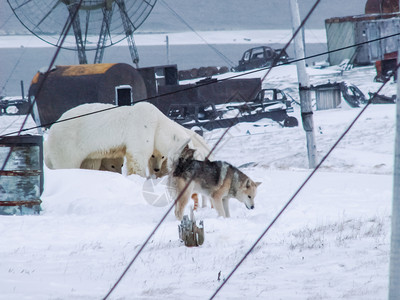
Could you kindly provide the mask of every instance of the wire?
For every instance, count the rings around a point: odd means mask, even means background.
[[[4,23],[0,25],[0,29],[1,29],[7,24],[11,17],[13,17],[13,13],[12,15],[11,13]]]
[[[26,51],[26,47],[25,46],[22,52],[17,60],[17,61],[14,65],[13,69],[11,70],[10,74],[4,84],[0,92],[1,95],[5,90],[7,85],[13,74],[20,62],[22,58]]]
[[[372,101],[376,96],[383,88],[389,80],[386,80],[381,86],[371,99],[370,99],[364,107],[339,138],[329,150],[314,169],[283,207],[272,221],[241,259],[236,265],[230,273],[213,294],[209,299],[211,300],[215,298],[215,297],[244,261],[250,254],[265,235],[276,222],[293,201],[296,197],[306,185],[333,151],[346,135],[366,110],[372,102]],[[399,63],[396,67],[395,72],[396,72],[400,65]]]
[[[273,67],[264,67],[235,75],[221,79],[215,82],[214,81],[206,82],[178,90],[177,91],[169,92],[159,95],[153,96],[136,102],[134,103],[144,102],[158,98],[166,96],[174,95],[182,92],[186,92],[195,89],[205,86],[238,78],[271,69]],[[400,33],[397,33],[386,36],[347,46],[328,51],[298,59],[293,59],[288,62],[280,64],[279,66],[291,64],[299,61],[313,58],[344,50],[355,47],[358,47],[362,45],[386,39],[400,35]],[[22,130],[22,132],[45,127],[49,127],[54,124],[74,119],[81,117],[77,116],[72,118],[61,120],[56,121],[27,128]],[[82,115],[81,116],[86,116],[102,112],[108,110],[121,108],[119,106],[115,106],[110,108]],[[18,133],[18,131],[12,132],[0,136],[0,138]]]
[[[27,47],[24,47],[22,51],[22,52],[17,60],[17,61],[14,65],[13,69],[11,70],[10,74],[4,84],[0,92],[0,96],[5,90],[7,85],[13,74],[20,62],[22,58],[26,51]],[[30,39],[27,45],[28,46],[31,40],[32,39]]]
[[[24,127],[33,108],[36,102],[36,99],[44,85],[44,83],[48,77],[50,71],[55,62],[56,59],[61,49],[61,47],[65,40],[74,20],[76,17],[83,1],[84,0],[80,0],[72,17],[70,22],[67,21],[64,26],[63,31],[63,37],[51,61],[43,79],[38,88],[38,90],[35,98],[30,105],[26,115],[18,132],[17,131],[17,136],[18,136],[24,131],[23,128]],[[13,151],[13,147],[10,147],[9,151],[7,155],[1,168],[1,171],[5,171],[4,170],[10,158]]]
[[[360,113],[330,150],[328,152],[310,175],[288,202],[256,242],[253,246],[237,265],[234,269],[213,295],[210,299],[213,299],[229,279],[251,252],[257,244],[272,226],[294,199],[311,178],[333,150],[342,139],[352,127],[354,124],[371,103],[371,98],[370,100]],[[146,245],[150,239],[154,234],[170,212],[179,198],[181,196],[178,196],[173,205],[169,208],[167,212],[154,229],[128,266],[120,277],[119,279],[104,299],[108,297],[122,279]],[[297,30],[293,35],[286,47],[290,44],[294,37],[302,27],[320,1],[318,0],[315,4],[313,8]],[[224,132],[217,143],[214,146],[209,153],[207,157],[209,157],[227,133],[231,127],[228,127]],[[54,63],[55,60],[61,47],[60,45],[57,50],[55,55],[49,67],[49,71]],[[272,68],[265,68],[269,71],[263,76],[263,80],[266,78]],[[182,195],[190,183],[190,180],[189,183],[181,193]],[[378,94],[386,83],[385,83],[376,94]],[[311,56],[312,57],[319,56],[322,54]],[[351,46],[342,48],[345,49],[351,47]],[[81,0],[79,4],[80,5],[83,0]],[[19,134],[22,130],[22,127],[19,132]],[[273,67],[276,63],[274,61]],[[242,77],[245,74],[241,74]],[[64,38],[61,43],[62,45]],[[71,21],[70,25],[73,23]],[[259,72],[260,70],[255,71]],[[74,16],[76,16],[76,12]],[[234,78],[239,76],[235,76]]]
[[[122,279],[129,269],[146,245],[150,239],[154,234],[170,212],[174,206],[176,201],[180,198],[178,197],[172,205],[156,227],[155,227],[153,231],[137,253],[134,258],[125,270],[119,279],[113,287],[109,292],[104,299],[108,297]],[[212,153],[219,143],[227,133],[230,127],[228,127],[210,152],[208,156],[212,154]],[[319,2],[318,0],[315,5],[307,17],[300,26],[298,30],[294,34],[291,40],[292,40],[299,30],[304,24],[306,20],[311,14],[313,10]],[[276,218],[270,226],[270,228],[273,224],[286,208],[295,197],[298,194],[295,194],[282,211]],[[240,265],[240,263],[230,275],[224,282],[221,287],[223,286],[234,272]],[[272,68],[270,68],[263,78],[263,80],[266,78]],[[363,110],[362,112],[367,108],[370,103],[370,101]],[[318,166],[325,160],[327,156],[321,161],[321,162]],[[217,294],[220,289],[218,289],[213,297]],[[308,180],[302,185],[304,186],[308,181]],[[286,47],[290,44],[290,40]],[[277,64],[275,61],[273,65]],[[329,151],[327,155],[331,153]],[[185,189],[189,186],[187,185]],[[182,193],[185,191],[183,189]],[[261,235],[260,239],[263,237]],[[248,252],[250,253],[252,249]],[[348,130],[350,130],[350,126]],[[244,257],[242,261],[244,261]],[[315,172],[311,173],[314,174]]]
[[[234,63],[227,57],[215,47],[207,42],[207,40],[206,40],[189,24],[174,10],[163,0],[160,0],[162,4],[166,7],[174,14],[176,18],[184,24],[194,33],[208,46],[218,54],[226,63],[232,67],[233,67]]]
[[[7,131],[7,129],[8,129],[22,118],[20,117],[22,116],[18,116],[18,118],[16,118],[9,124],[4,128],[2,128],[2,132],[0,134],[3,132]]]
[[[103,299],[106,300],[115,289],[120,282],[126,274],[129,269],[133,264],[157,230],[161,225],[177,202],[187,189],[195,177],[193,175],[188,182],[164,215],[137,252],[133,259],[130,262],[116,282],[109,291]],[[289,42],[286,44],[281,53],[283,53],[297,34],[308,19],[321,0],[317,0],[312,8],[298,28],[293,34],[293,35]],[[205,159],[206,160],[208,159],[219,145],[232,126],[234,125],[233,120],[230,125],[226,129],[214,145]],[[271,69],[275,66],[279,59],[275,59],[273,62],[271,67],[268,71],[264,76],[263,81],[269,73]],[[236,119],[240,112],[238,112],[235,119]]]

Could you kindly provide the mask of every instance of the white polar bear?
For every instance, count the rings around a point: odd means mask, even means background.
[[[155,149],[171,160],[176,159],[172,156],[186,143],[192,139],[193,135],[185,128],[167,117],[153,105],[144,101],[131,106],[123,106],[119,107],[109,104],[96,103],[80,105],[66,112],[60,117],[59,121],[50,128],[45,145],[45,163],[49,168],[58,169],[79,168],[85,159],[92,159],[115,158],[115,153],[125,153],[127,174],[138,174],[144,177],[149,160]],[[195,148],[203,153],[207,153],[207,146],[203,149]]]

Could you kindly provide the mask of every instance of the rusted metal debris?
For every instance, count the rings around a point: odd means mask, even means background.
[[[0,176],[37,176],[42,174],[42,171],[40,170],[2,170],[4,171],[0,171]]]
[[[2,201],[0,202],[0,206],[25,206],[31,208],[35,205],[39,205],[43,202],[39,199],[35,199],[37,200],[29,200],[23,201],[25,200],[11,201]]]
[[[179,237],[185,244],[185,246],[189,247],[193,247],[202,245],[204,241],[204,225],[202,219],[199,223],[199,226],[197,226],[195,218],[193,213],[193,209],[191,209],[191,216],[190,220],[188,215],[183,216],[181,223],[178,227],[179,233]]]

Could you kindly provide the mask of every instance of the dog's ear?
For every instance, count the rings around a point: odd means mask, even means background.
[[[246,182],[246,187],[247,189],[250,188],[251,184],[249,179],[247,179]]]
[[[194,154],[196,151],[196,149],[194,149],[188,148],[186,153],[187,155],[185,156],[189,159],[193,159],[194,158]]]
[[[262,182],[255,182],[257,188]]]

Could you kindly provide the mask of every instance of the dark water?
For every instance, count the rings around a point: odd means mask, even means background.
[[[21,80],[23,81],[25,94],[27,94],[31,80],[39,69],[47,70],[49,64],[55,53],[56,48],[16,48],[11,49],[0,49],[0,96],[12,96],[21,95]],[[245,50],[259,45],[253,44],[242,44],[238,45],[218,45],[214,46],[225,58],[206,45],[188,45],[170,46],[169,51],[169,64],[177,64],[179,70],[189,69],[194,67],[209,66],[226,66],[230,67],[236,65]],[[165,46],[140,46],[138,50],[140,58],[139,67],[144,67],[168,64]],[[119,62],[132,64],[128,48],[124,46],[115,46],[105,50],[103,62],[112,63],[119,63]],[[55,65],[62,65],[79,64],[76,52],[65,50],[61,50],[56,60]],[[326,44],[308,44],[306,47],[306,57],[327,51]],[[306,62],[310,64],[314,61],[321,61],[327,59],[326,55],[311,59]],[[272,44],[268,46],[275,48],[282,48],[283,44]],[[287,52],[292,57],[294,57],[293,48],[290,46]],[[94,53],[89,53],[88,58],[89,62],[93,60]]]

